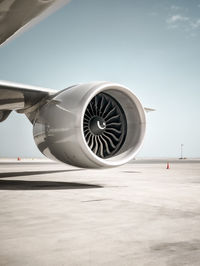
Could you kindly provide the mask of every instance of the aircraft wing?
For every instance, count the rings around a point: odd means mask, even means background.
[[[15,83],[4,81],[0,81],[0,122],[4,121],[8,116],[12,110],[14,110],[20,112],[28,112],[33,111],[33,107],[38,109],[38,103],[41,103],[42,100],[49,96],[54,95],[58,92],[57,91],[46,88],[37,87]]]
[[[5,42],[12,37],[24,31],[28,28],[34,25],[55,11],[62,6],[68,3],[70,0],[0,0],[0,45]]]
[[[152,108],[144,107],[144,109],[146,112],[146,113],[154,111],[156,111],[156,110]]]

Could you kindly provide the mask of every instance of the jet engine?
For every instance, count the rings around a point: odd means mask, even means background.
[[[98,168],[113,167],[121,165],[133,159],[140,148],[143,142],[145,132],[146,122],[144,109],[136,96],[127,88],[118,84],[106,82],[95,82],[93,83],[83,84],[70,87],[59,92],[53,96],[42,106],[38,110],[34,119],[33,128],[34,139],[39,149],[46,157],[79,167],[90,168]]]

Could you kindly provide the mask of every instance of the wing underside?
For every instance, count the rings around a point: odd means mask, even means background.
[[[31,27],[61,7],[69,2],[69,0],[0,0],[0,44],[5,42],[12,37],[24,31],[28,28]]]
[[[24,113],[32,111],[33,106],[38,107],[37,105],[39,102],[40,104],[43,99],[49,98],[53,94],[54,96],[57,91],[45,88],[42,88],[33,86],[25,85],[14,83],[4,81],[0,81],[0,122],[4,121],[7,118],[11,111],[15,110],[15,111]]]

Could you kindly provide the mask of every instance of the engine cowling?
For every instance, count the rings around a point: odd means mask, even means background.
[[[79,167],[90,168],[115,167],[123,164],[133,159],[143,143],[146,125],[145,112],[138,98],[127,88],[118,84],[107,82],[97,82],[93,83],[83,84],[68,88],[59,92],[38,110],[34,123],[33,128],[34,139],[39,149],[46,157]]]

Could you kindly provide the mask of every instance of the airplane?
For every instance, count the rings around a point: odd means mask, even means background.
[[[144,108],[139,100],[130,89],[122,85],[115,83],[103,81],[76,85],[57,91],[51,89],[32,86],[5,81],[0,81],[0,122],[4,122],[12,111],[25,114],[33,126],[33,136],[36,144],[39,149],[47,158],[75,166],[86,168],[106,168],[119,166],[128,162],[133,159],[141,147],[143,142],[146,128],[146,113],[155,110],[150,108]],[[68,3],[68,0],[4,0],[0,2],[0,45],[5,43],[14,37],[31,27],[62,6]]]

